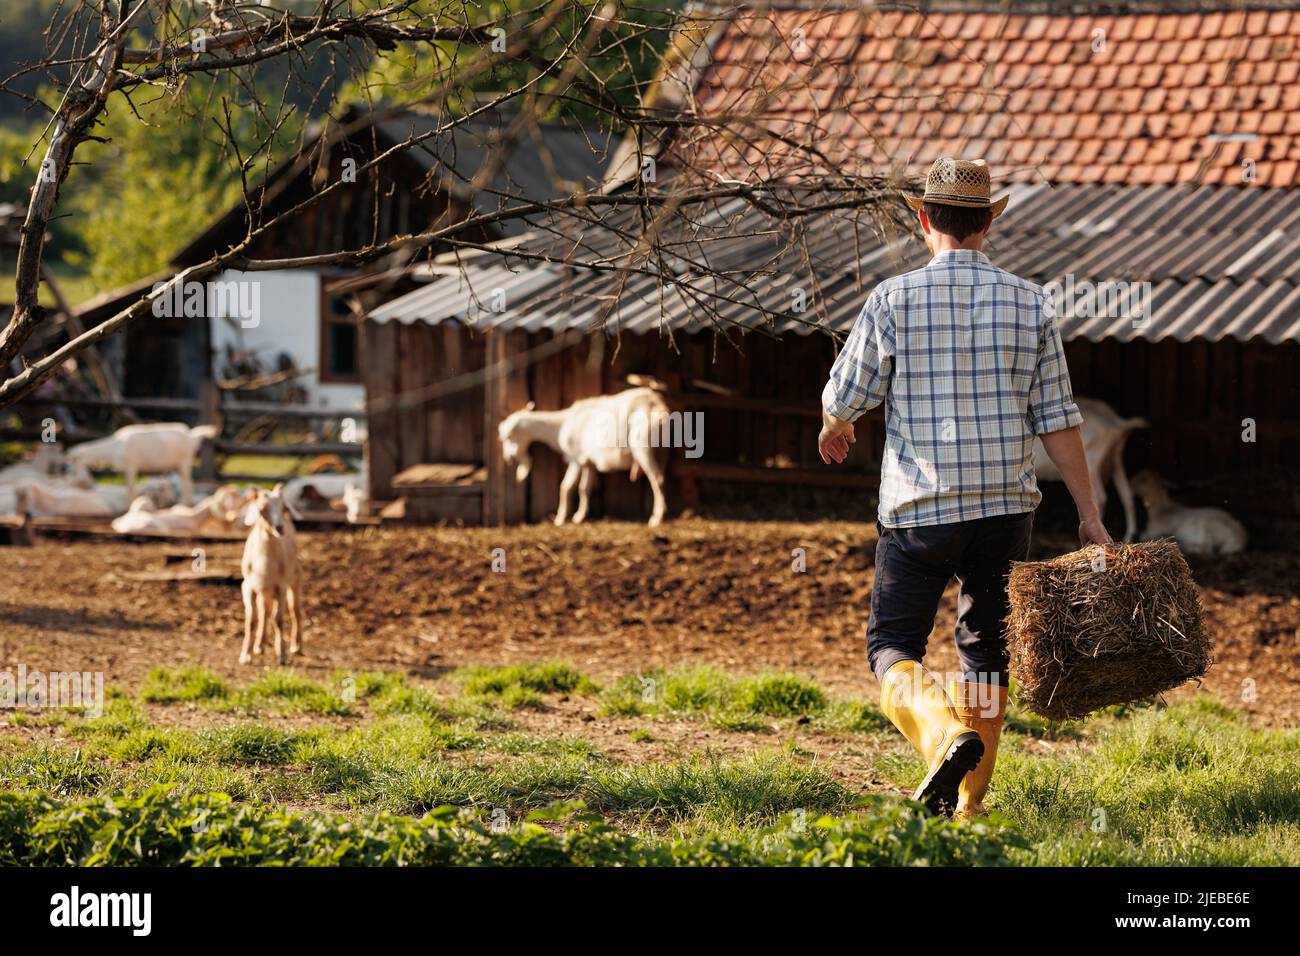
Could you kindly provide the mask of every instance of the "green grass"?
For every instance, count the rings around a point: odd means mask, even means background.
[[[1205,697],[1165,710],[1143,710],[1113,724],[1094,749],[1066,759],[1048,760],[1013,751],[1000,757],[996,779],[997,804],[1036,845],[1040,862],[1066,864],[1214,865],[1296,865],[1300,853],[1300,731],[1250,730],[1242,717]]]
[[[556,693],[590,695],[599,690],[592,680],[568,664],[559,662],[490,667],[461,668],[451,676],[461,682],[468,693],[480,695],[498,695],[521,689],[539,693]]]
[[[223,678],[206,668],[198,665],[176,669],[156,668],[148,674],[140,695],[143,701],[166,704],[186,701],[214,711],[236,711],[251,714],[272,712],[330,716],[351,716],[358,713],[358,701],[369,699],[375,712],[390,713],[421,712],[432,714],[441,713],[436,700],[426,689],[409,685],[400,674],[363,673],[355,674],[338,672],[325,682],[316,681],[290,670],[272,670],[262,677],[237,690],[231,688]]]
[[[253,476],[255,484],[263,484],[269,487],[273,480],[282,476],[299,474],[306,460],[297,456],[265,455],[227,455],[221,463],[221,475]]]
[[[228,701],[231,696],[231,690],[225,681],[207,668],[195,665],[179,669],[155,668],[147,676],[141,695],[143,700],[159,703]]]
[[[696,665],[627,676],[607,688],[601,698],[601,714],[608,716],[702,716],[721,730],[760,732],[771,731],[774,719],[796,718],[826,730],[853,733],[879,730],[890,726],[878,709],[868,702],[830,698],[819,686],[803,677],[789,673],[771,672],[736,678],[711,665]]]
[[[914,809],[880,801],[848,817],[794,815],[740,839],[707,833],[690,838],[654,839],[622,832],[573,803],[550,806],[521,818],[486,823],[481,814],[444,806],[418,819],[377,813],[357,820],[333,814],[284,813],[255,803],[236,804],[225,793],[182,797],[159,787],[137,797],[63,802],[42,795],[0,793],[0,865],[435,865],[514,866],[599,865],[642,866],[1006,865],[1017,838],[988,827],[965,827],[919,815]],[[540,825],[543,820],[561,824],[559,833]]]
[[[100,717],[58,712],[0,715],[0,789],[0,863],[119,862],[299,862],[601,862],[709,865],[772,863],[1001,863],[1071,865],[1300,865],[1300,731],[1252,730],[1241,715],[1203,696],[1166,709],[1128,707],[1085,722],[1054,724],[1011,708],[985,823],[927,821],[897,798],[864,795],[834,770],[843,762],[906,790],[923,772],[921,762],[871,703],[833,697],[802,676],[780,673],[735,676],[713,667],[689,667],[629,676],[603,687],[570,665],[553,663],[457,670],[439,681],[418,684],[392,672],[340,673],[318,681],[281,669],[240,685],[199,667],[153,671],[135,698],[112,692]],[[730,733],[724,752],[681,741],[681,721]],[[573,696],[599,709],[598,724],[576,723]],[[125,847],[115,828],[128,819],[140,846]],[[184,822],[198,815],[212,823],[190,834]],[[509,832],[491,828],[504,814]]]

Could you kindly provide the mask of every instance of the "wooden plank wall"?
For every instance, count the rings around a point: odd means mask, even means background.
[[[393,476],[409,466],[426,462],[483,463],[486,390],[481,380],[467,382],[450,392],[445,389],[456,377],[484,372],[486,340],[458,326],[366,322],[363,337],[363,378],[366,389],[370,440],[366,447],[372,497],[383,501],[395,497],[391,484]]]
[[[1074,341],[1065,345],[1075,394],[1105,400],[1122,415],[1146,417],[1151,427],[1135,433],[1126,445],[1125,462],[1130,474],[1148,466],[1175,483],[1174,497],[1187,504],[1220,504],[1243,518],[1266,522],[1269,515],[1300,519],[1300,346],[1293,343],[1274,345],[1261,341],[1107,342]],[[1256,420],[1256,442],[1242,441],[1242,419]]]
[[[476,335],[460,327],[366,323],[363,342],[365,382],[369,401],[370,440],[366,449],[373,497],[393,499],[392,476],[412,465],[430,461],[481,462],[487,465],[488,487],[484,500],[485,521],[542,521],[554,516],[563,466],[555,452],[534,445],[532,475],[522,487],[501,463],[495,425],[506,415],[533,400],[540,409],[562,409],[579,399],[628,388],[627,374],[654,376],[675,390],[694,391],[703,383],[752,397],[781,403],[804,412],[776,415],[710,406],[682,409],[704,413],[703,462],[819,467],[816,449],[820,392],[834,355],[832,343],[822,336],[791,336],[780,342],[759,334],[737,338],[738,346],[710,334],[693,336],[625,335],[619,340],[591,336],[562,351],[545,355],[554,344],[551,332]],[[593,504],[593,515],[647,515],[651,504],[648,483],[620,474],[602,476]],[[878,466],[883,429],[879,416],[872,416],[867,428],[860,428],[853,466],[870,472]],[[441,398],[420,400],[425,389],[461,373],[487,369],[484,385]],[[673,479],[671,459],[682,455],[680,448],[669,453],[670,501],[680,504],[681,490]],[[510,359],[518,365],[501,375],[492,372]],[[535,360],[526,356],[535,351],[544,355]]]
[[[391,497],[391,475],[423,460],[486,462],[489,478],[484,515],[491,522],[547,519],[555,513],[562,466],[554,452],[535,447],[532,477],[521,487],[500,463],[495,424],[531,399],[541,409],[563,408],[580,398],[626,389],[628,373],[654,376],[679,391],[699,390],[702,383],[792,409],[774,416],[747,410],[702,406],[704,420],[704,462],[820,468],[816,450],[820,393],[835,353],[827,337],[790,335],[779,341],[754,333],[734,344],[714,335],[677,336],[674,344],[656,334],[584,339],[575,347],[531,361],[526,354],[552,344],[551,332],[474,335],[460,328],[366,324],[366,390],[372,402],[513,359],[515,366],[460,394],[401,409],[371,410],[368,457],[375,498]],[[1134,435],[1125,452],[1130,474],[1149,465],[1177,483],[1188,504],[1221,503],[1240,515],[1300,515],[1300,346],[1251,342],[1074,342],[1065,347],[1077,395],[1104,399],[1125,416],[1144,415],[1153,426]],[[649,491],[644,479],[633,485],[626,475],[606,475],[600,480],[592,514],[636,517],[649,513]],[[851,469],[870,474],[878,468],[883,448],[883,417],[875,412],[859,430]],[[1253,445],[1241,442],[1241,419],[1257,421],[1258,439]],[[682,498],[669,465],[670,501]]]
[[[380,324],[368,321],[363,324],[361,343],[361,366],[366,399],[368,437],[365,454],[370,495],[373,500],[388,500],[393,498],[391,479],[400,471],[401,449],[396,427],[396,411],[393,404],[396,388],[397,325],[393,323]]]
[[[483,523],[494,525],[519,523],[527,518],[528,483],[517,483],[513,468],[505,466],[497,439],[497,423],[511,412],[524,406],[528,400],[528,367],[523,357],[528,349],[528,334],[520,331],[486,335],[486,372],[482,453],[486,466],[487,476],[483,502]]]

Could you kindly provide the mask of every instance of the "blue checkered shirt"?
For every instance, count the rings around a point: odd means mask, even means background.
[[[1035,436],[1079,425],[1083,419],[1073,397],[1051,297],[1041,287],[995,267],[981,251],[951,250],[938,253],[926,267],[881,282],[871,293],[831,371],[823,396],[823,409],[836,418],[850,422],[885,402],[886,442],[882,467],[878,517],[885,527],[915,527],[1032,511],[1042,499],[1031,462]]]

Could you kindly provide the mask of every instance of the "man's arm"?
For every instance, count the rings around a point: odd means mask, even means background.
[[[1103,526],[1093,495],[1081,434],[1083,417],[1074,400],[1052,298],[1044,293],[1038,361],[1029,398],[1030,419],[1034,432],[1042,442],[1049,457],[1057,467],[1075,502],[1080,520],[1079,531],[1081,545],[1110,543],[1111,539]]]
[[[818,440],[819,453],[825,463],[843,463],[855,438],[852,422],[884,401],[892,368],[894,343],[892,320],[887,307],[878,291],[872,291],[833,366],[822,397],[822,428]]]
[[[1080,520],[1079,531],[1081,545],[1110,543],[1111,539],[1104,527],[1094,498],[1081,436],[1081,426],[1073,427],[1038,435],[1049,457],[1056,466],[1074,499]]]

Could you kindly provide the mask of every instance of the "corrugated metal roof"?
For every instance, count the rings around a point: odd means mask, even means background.
[[[413,111],[378,122],[379,129],[396,144],[418,136],[428,136],[407,152],[409,156],[437,175],[438,188],[463,197],[482,210],[489,210],[502,198],[542,200],[571,192],[574,184],[591,189],[599,180],[613,144],[609,132],[550,122],[538,124],[512,140],[509,135],[516,118],[513,111],[488,111],[439,134],[448,117]],[[501,233],[512,236],[527,230],[528,223],[518,218],[500,222]],[[471,188],[478,175],[486,173],[486,196]]]
[[[562,261],[542,262],[488,256],[467,264],[465,270],[384,305],[372,314],[374,321],[460,322],[477,328],[578,329],[645,333],[666,327],[684,332],[737,327],[774,333],[848,332],[868,289],[884,278],[922,266],[929,256],[915,232],[841,211],[793,221],[775,221],[737,199],[692,223],[683,219],[666,228],[662,263],[638,248],[635,210],[621,210],[616,228],[593,228],[583,220],[557,220],[516,247],[518,252]],[[1062,336],[1092,340],[1264,338],[1268,342],[1300,341],[1300,195],[1288,190],[1224,186],[1220,187],[1079,185],[1016,187],[1007,213],[996,223],[988,244],[989,256],[1001,267],[1042,284],[1060,283],[1057,300]],[[601,272],[563,264],[565,256],[602,265]],[[662,270],[674,274],[674,282],[660,284],[657,273]]]

